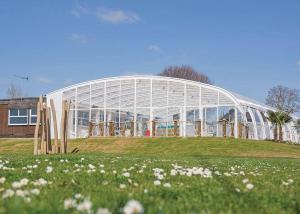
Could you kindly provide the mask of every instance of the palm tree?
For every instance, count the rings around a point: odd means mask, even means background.
[[[282,111],[275,112],[271,111],[268,111],[268,120],[275,126],[274,131],[274,140],[284,141],[283,140],[283,134],[282,129],[283,125],[292,121],[292,117],[287,113]],[[279,140],[278,138],[278,131],[279,133]]]
[[[277,112],[271,111],[266,112],[268,113],[267,119],[271,122],[274,127],[273,132],[274,140],[277,141],[278,139],[278,121]]]
[[[283,112],[279,112],[278,118],[279,120],[279,140],[280,142],[283,141],[283,137],[282,126],[286,124],[286,123],[290,123],[292,121],[292,117],[287,113]]]

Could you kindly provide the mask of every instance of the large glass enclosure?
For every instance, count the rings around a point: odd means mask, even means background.
[[[96,80],[71,86],[54,92],[47,95],[47,100],[54,99],[57,110],[61,108],[61,104],[63,100],[67,100],[71,102],[68,127],[69,133],[69,137],[76,138],[92,136],[145,137],[174,137],[178,136],[189,137],[203,136],[222,137],[230,137],[254,139],[271,139],[273,135],[272,125],[267,120],[266,113],[269,109],[265,106],[261,105],[253,104],[245,99],[218,87],[187,80],[163,77],[149,76],[129,76]],[[284,128],[284,138],[288,140],[298,140],[297,131],[293,130],[291,125],[287,124]]]

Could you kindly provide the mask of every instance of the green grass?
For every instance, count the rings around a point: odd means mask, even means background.
[[[91,210],[95,213],[99,207],[107,208],[113,213],[122,213],[122,209],[131,198],[137,200],[142,204],[145,213],[300,213],[300,158],[300,146],[296,146],[262,141],[257,141],[213,138],[160,138],[154,139],[136,138],[132,139],[110,138],[96,139],[98,138],[74,140],[70,142],[70,150],[76,147],[81,151],[77,154],[38,156],[32,156],[32,139],[0,139],[0,160],[2,165],[15,170],[5,170],[0,168],[0,178],[5,176],[6,182],[0,185],[0,213],[77,213],[76,208],[64,210],[64,201],[79,193],[92,202]],[[3,195],[7,189],[12,189],[12,183],[26,177],[30,182],[25,186],[21,187],[22,191],[37,188],[41,191],[39,195],[31,195],[25,196],[31,200],[29,204],[24,197],[14,196],[3,199]],[[178,164],[185,169],[195,167],[207,168],[212,173],[212,177],[208,178],[198,175],[170,175],[173,164]],[[153,181],[157,180],[153,172],[154,167],[163,169],[166,174],[160,186],[155,186]],[[34,186],[32,182],[42,177],[50,183],[45,186]],[[243,182],[244,179],[255,186],[250,191]],[[95,172],[88,172],[90,163],[96,167]],[[129,178],[122,176],[125,168],[130,174]],[[50,173],[46,173],[47,166],[52,166],[54,170]],[[171,183],[171,188],[163,187],[164,183]],[[31,169],[27,165],[37,165],[37,168]],[[119,184],[125,184],[127,188],[121,189]],[[61,162],[62,159],[69,162]],[[105,169],[105,173],[100,172]],[[114,169],[117,173],[113,173]]]

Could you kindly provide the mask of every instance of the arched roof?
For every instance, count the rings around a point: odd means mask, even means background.
[[[48,92],[47,96],[52,96],[57,93],[62,93],[62,92],[70,90],[87,85],[108,81],[121,80],[143,79],[162,80],[174,82],[177,82],[189,85],[200,86],[204,88],[211,89],[222,93],[229,98],[230,98],[235,105],[242,106],[257,108],[263,110],[274,110],[273,108],[260,103],[256,101],[238,94],[229,91],[220,87],[212,85],[194,81],[176,78],[160,76],[146,75],[134,75],[130,76],[121,76],[105,78],[87,81],[80,83],[75,84],[49,93]]]

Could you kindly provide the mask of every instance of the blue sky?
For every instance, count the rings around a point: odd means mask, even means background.
[[[300,71],[300,1],[265,0],[207,1],[196,0],[192,1],[164,1],[160,0],[144,1],[139,0],[105,1],[52,0],[30,1],[2,0],[0,6],[0,98],[5,98],[8,86],[12,83],[19,86],[30,96],[36,96],[77,82],[110,76],[137,74],[156,74],[169,65],[189,64],[198,70],[205,73],[213,80],[214,84],[257,100],[264,101],[268,89],[273,86],[279,84],[299,89]],[[18,79],[13,75],[29,76],[30,80],[26,81]]]

